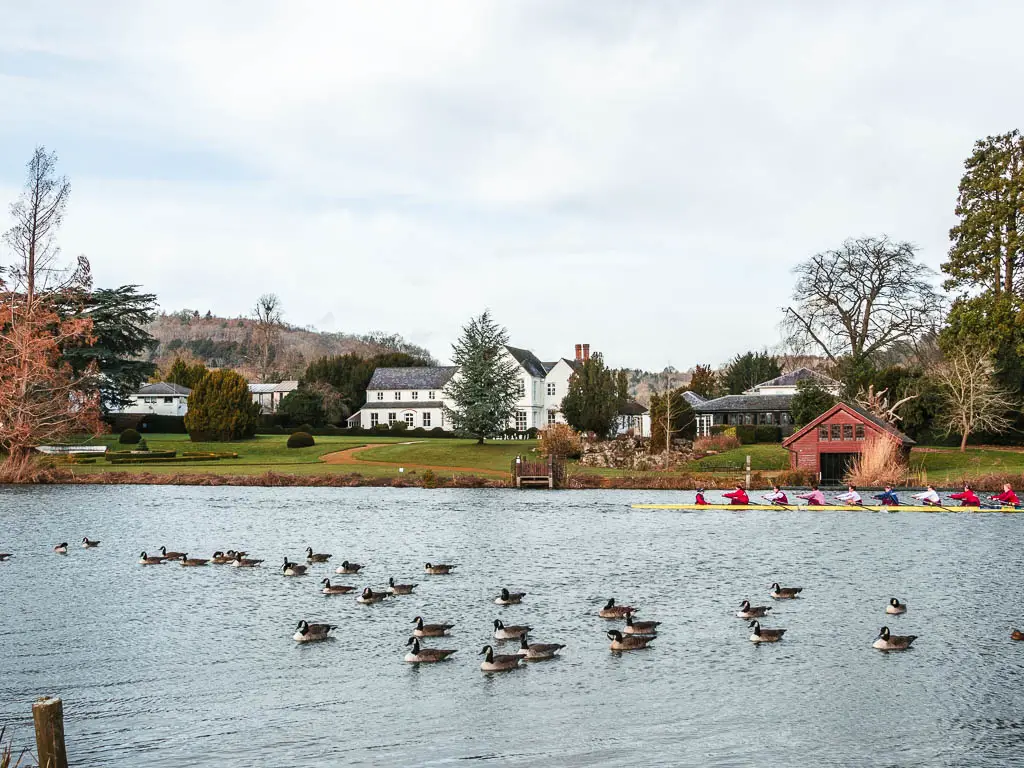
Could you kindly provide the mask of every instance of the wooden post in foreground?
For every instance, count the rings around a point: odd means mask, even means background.
[[[68,768],[65,743],[62,700],[58,698],[42,697],[32,705],[39,768]]]
[[[749,491],[751,482],[751,456],[746,454],[745,467],[745,489]]]

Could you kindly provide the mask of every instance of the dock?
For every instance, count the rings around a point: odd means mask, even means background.
[[[511,462],[511,476],[514,486],[519,489],[530,488],[554,489],[560,487],[564,479],[564,464],[552,458],[541,461],[525,461],[518,458]]]

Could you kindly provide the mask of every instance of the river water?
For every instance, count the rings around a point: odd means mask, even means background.
[[[671,492],[208,488],[145,486],[0,488],[0,550],[16,554],[0,566],[0,723],[19,746],[32,745],[30,703],[41,694],[62,696],[73,766],[444,765],[483,762],[512,766],[665,765],[1000,766],[1024,762],[1024,643],[1010,641],[1010,627],[1024,622],[1024,515],[837,512],[631,510],[632,502],[668,503],[680,498]],[[481,674],[478,665],[494,619],[535,626],[533,641],[566,643],[562,658],[500,675]],[[612,655],[597,609],[610,596],[641,607],[641,618],[664,622],[657,641],[647,651]],[[771,581],[805,587],[801,600],[778,603],[765,625],[789,630],[781,644],[757,647],[734,612],[743,597],[764,603]],[[260,569],[136,565],[138,553],[163,545],[207,558],[214,549],[243,548],[269,562]],[[459,649],[451,662],[418,668],[401,661],[414,616],[457,624],[452,636],[433,645]],[[339,583],[380,586],[391,576],[420,583],[416,594],[366,608],[349,596],[323,597],[317,581],[327,573]],[[283,578],[278,567],[285,554],[300,562],[306,546],[335,554],[331,566],[314,566],[315,577]],[[340,624],[334,641],[299,646],[290,637],[299,618]],[[885,654],[870,647],[881,625],[920,636],[910,652]],[[529,593],[521,606],[501,608],[491,602],[501,585]],[[334,566],[345,558],[366,564],[365,576],[334,577]],[[453,577],[424,576],[426,561],[459,563]],[[902,618],[883,614],[891,595],[910,604]],[[103,540],[95,551],[77,548],[85,535]],[[51,546],[67,539],[73,546],[67,557],[54,554]]]

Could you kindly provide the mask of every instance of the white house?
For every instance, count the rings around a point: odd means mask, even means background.
[[[130,396],[131,403],[117,412],[131,414],[149,414],[182,417],[187,413],[187,402],[191,389],[178,384],[161,382],[143,386],[134,394]]]
[[[261,405],[261,413],[276,413],[282,399],[288,394],[298,388],[299,384],[298,380],[289,380],[276,383],[248,383],[253,402]]]
[[[445,394],[445,387],[458,373],[457,367],[419,367],[415,368],[377,368],[367,388],[367,401],[361,410],[348,419],[348,424],[368,429],[381,424],[389,425],[400,419],[411,427],[452,429],[444,413],[444,405],[454,405]],[[562,358],[552,362],[543,362],[528,350],[506,345],[506,354],[518,368],[519,394],[515,413],[508,426],[520,432],[564,422],[560,409],[562,400],[568,389],[569,379],[578,366],[589,357],[589,345],[576,345],[576,360]]]

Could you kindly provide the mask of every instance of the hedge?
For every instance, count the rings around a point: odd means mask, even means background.
[[[108,461],[112,461],[116,459],[141,458],[168,458],[176,456],[176,451],[172,450],[165,450],[161,451],[149,451],[144,454],[130,451],[108,451],[103,455]]]
[[[753,425],[736,425],[736,436],[739,440],[741,444],[752,444],[757,442],[756,435],[756,427]]]
[[[315,441],[312,435],[304,431],[297,431],[290,435],[286,444],[287,448],[303,448],[315,446]]]
[[[119,443],[124,444],[136,444],[141,440],[141,436],[139,432],[132,428],[127,428],[119,435]]]
[[[110,463],[115,465],[136,464],[183,463],[220,460],[225,455],[217,453],[211,453],[207,454],[196,454],[188,456],[162,457],[145,457],[139,456],[128,458],[116,458],[111,460]]]
[[[768,425],[758,425],[755,430],[755,434],[756,442],[761,443],[778,443],[782,441],[782,429],[780,426]]]

